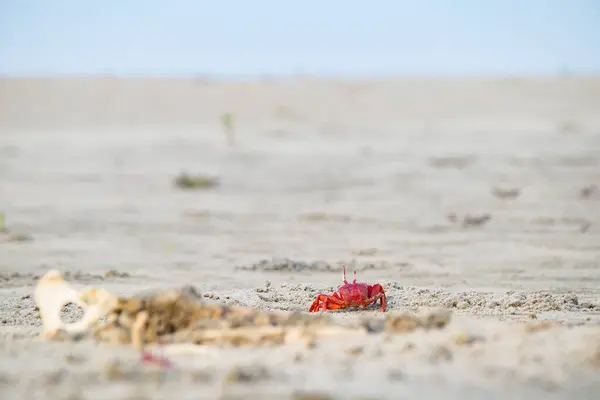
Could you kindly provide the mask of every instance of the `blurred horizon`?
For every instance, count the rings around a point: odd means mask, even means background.
[[[362,2],[356,1],[332,1],[325,3],[312,0],[284,3],[271,0],[210,2],[206,1],[107,1],[99,3],[58,0],[51,2],[31,0],[0,0],[0,75],[7,77],[54,76],[183,77],[206,76],[216,78],[297,76],[366,77],[407,76],[421,77],[598,75],[600,68],[600,2],[592,0],[574,0],[569,3],[556,0],[514,0],[478,2],[462,0],[395,1]]]

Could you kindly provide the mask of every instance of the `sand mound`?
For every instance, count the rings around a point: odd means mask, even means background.
[[[592,302],[581,302],[578,296],[572,293],[562,294],[554,294],[542,291],[526,292],[508,292],[500,296],[488,293],[474,292],[451,293],[440,289],[436,290],[413,287],[405,287],[395,282],[382,282],[390,309],[415,311],[423,307],[435,308],[440,307],[451,309],[460,314],[483,315],[502,315],[527,314],[551,311],[574,312],[600,312],[600,305]],[[277,286],[272,286],[268,280],[264,287],[256,288],[252,291],[239,291],[228,296],[240,304],[267,309],[305,311],[319,293],[331,294],[337,288],[332,286],[328,287],[318,287],[314,285],[298,284],[284,284]]]

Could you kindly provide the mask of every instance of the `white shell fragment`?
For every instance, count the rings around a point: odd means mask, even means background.
[[[77,334],[84,333],[101,318],[107,315],[116,300],[117,297],[102,289],[88,288],[78,291],[71,287],[57,270],[49,270],[40,280],[35,290],[34,299],[40,313],[43,325],[42,337],[49,339],[55,337],[61,330],[71,334]],[[61,321],[60,314],[62,307],[70,303],[76,304],[84,310],[84,314],[81,320],[73,323],[66,323]]]

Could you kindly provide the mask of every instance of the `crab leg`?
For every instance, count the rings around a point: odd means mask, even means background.
[[[375,303],[382,298],[382,294],[380,293],[372,297],[367,299],[363,302],[363,307],[366,307],[374,303]]]
[[[318,294],[314,302],[312,304],[309,310],[309,312],[315,312],[320,308],[321,304],[325,304],[328,296],[324,294]]]
[[[366,301],[370,301],[369,304],[374,303],[380,300],[381,309],[385,312],[387,307],[387,301],[385,293],[383,289],[380,284],[376,284],[371,287],[369,291],[369,295],[372,296]]]
[[[324,311],[328,309],[333,310],[342,308],[346,307],[344,302],[340,297],[335,296],[338,293],[334,293],[334,295],[330,295],[322,294],[318,295],[316,299],[310,307],[309,312],[315,312],[319,310]]]

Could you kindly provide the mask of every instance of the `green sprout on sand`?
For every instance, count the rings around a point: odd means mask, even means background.
[[[175,186],[181,189],[190,190],[208,189],[218,187],[220,183],[218,178],[204,175],[190,175],[186,173],[181,173],[175,178],[174,182]]]
[[[221,117],[221,123],[224,133],[226,137],[226,140],[229,146],[233,146],[235,141],[235,124],[234,117],[232,113],[226,112]]]

